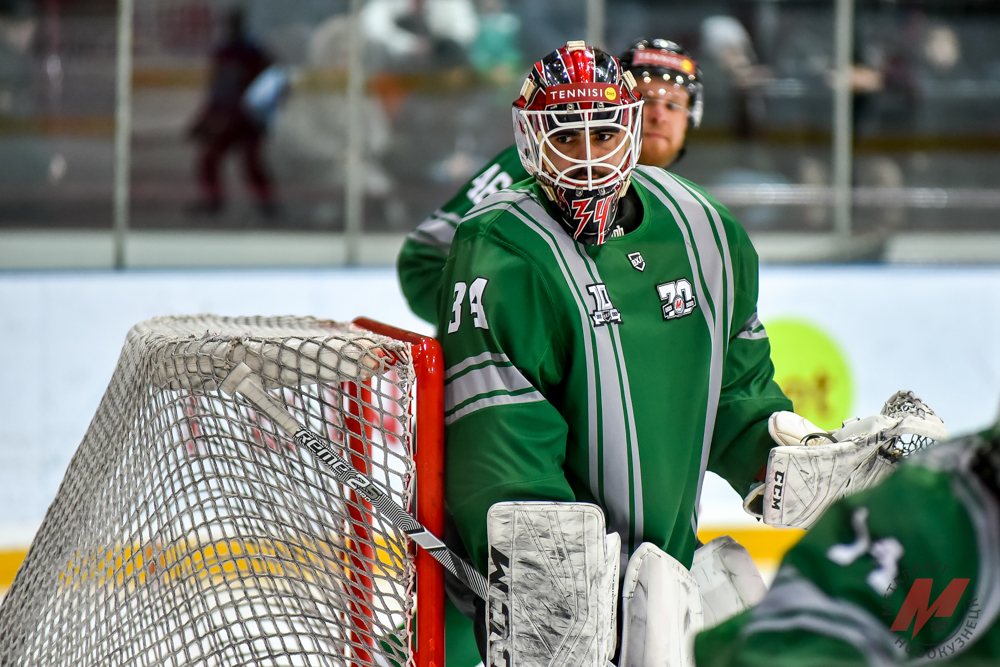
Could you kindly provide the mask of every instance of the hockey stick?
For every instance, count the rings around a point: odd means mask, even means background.
[[[375,483],[338,455],[324,439],[302,426],[292,415],[266,393],[251,368],[241,361],[228,375],[219,388],[227,395],[240,394],[265,414],[300,445],[308,448],[332,471],[335,477],[367,500],[395,526],[407,535],[482,599],[487,600],[488,585],[485,578],[466,561],[458,557],[438,538],[392,500],[390,496]]]

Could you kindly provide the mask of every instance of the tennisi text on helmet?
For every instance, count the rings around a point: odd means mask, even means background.
[[[564,84],[550,87],[544,91],[544,104],[562,104],[575,101],[586,102],[617,102],[622,96],[622,89],[618,86],[612,85],[596,86],[585,84]]]

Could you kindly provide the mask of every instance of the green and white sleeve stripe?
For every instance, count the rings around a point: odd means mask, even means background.
[[[486,352],[463,360],[445,371],[445,423],[450,424],[463,417],[485,408],[502,405],[536,402],[545,400],[541,393],[514,367],[506,355]]]
[[[458,225],[461,218],[457,214],[449,213],[441,209],[437,209],[414,229],[408,236],[412,241],[440,249],[448,255]]]
[[[767,333],[756,312],[751,316],[747,321],[736,337],[741,339],[752,340],[767,339]]]
[[[750,619],[740,632],[744,638],[761,633],[778,633],[799,630],[824,635],[851,645],[863,654],[870,665],[878,667],[896,664],[896,659],[905,655],[881,620],[862,607],[851,602],[829,597],[811,581],[803,577],[792,566],[783,566],[764,600],[750,612]]]

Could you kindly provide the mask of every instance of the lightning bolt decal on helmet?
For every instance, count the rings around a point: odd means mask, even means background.
[[[603,244],[609,237],[620,199],[626,192],[641,149],[641,99],[635,88],[635,79],[613,56],[580,42],[570,42],[535,63],[512,109],[515,137],[521,161],[527,172],[539,182],[548,197],[559,208],[561,224],[574,239],[589,245]]]

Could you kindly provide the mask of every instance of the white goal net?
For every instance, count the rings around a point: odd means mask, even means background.
[[[401,507],[411,507],[414,478],[412,393],[415,375],[408,344],[347,325],[304,318],[228,318],[196,316],[153,319],[132,328],[108,389],[0,611],[0,666],[67,665],[413,665],[414,560],[404,535],[372,513],[370,506],[328,473],[310,451],[299,447],[245,400],[224,395],[218,388],[230,369],[242,360],[261,377],[270,394],[310,430],[327,438],[340,455],[377,482]]]

